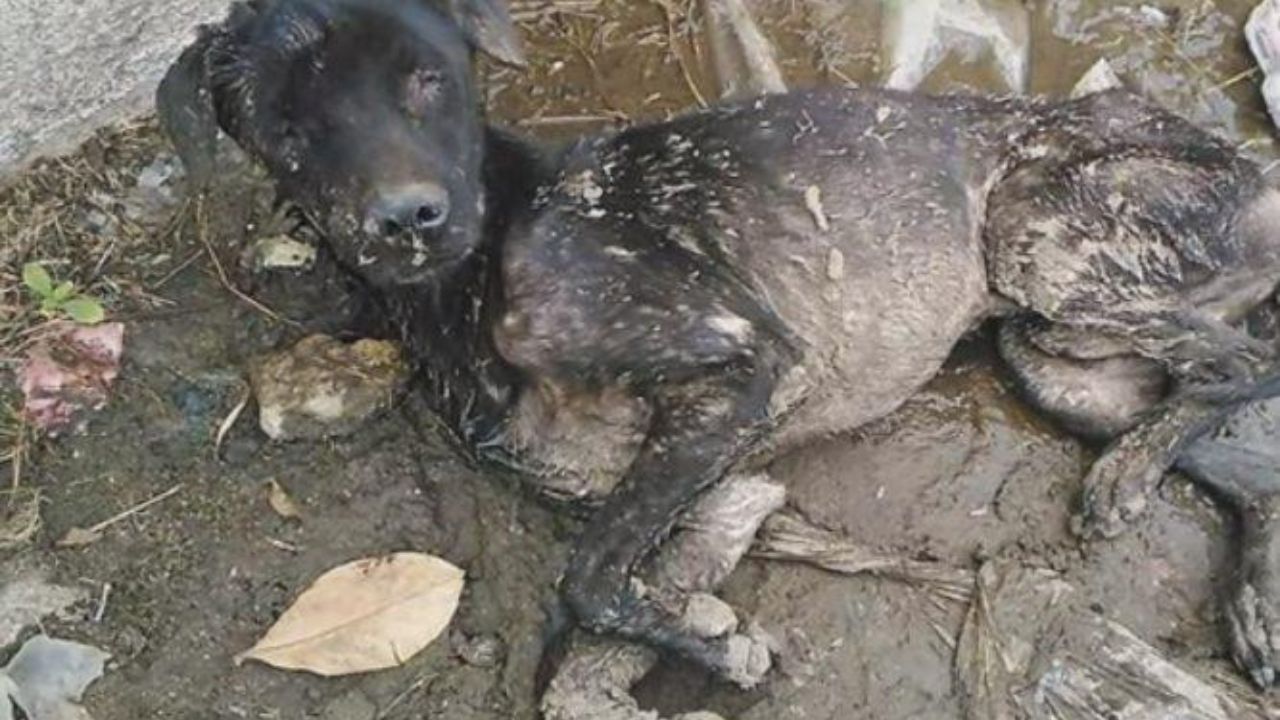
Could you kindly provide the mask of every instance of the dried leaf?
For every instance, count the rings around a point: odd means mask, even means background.
[[[96,530],[73,527],[60,539],[56,542],[56,546],[60,548],[68,548],[81,547],[93,544],[99,541],[102,537],[101,532]]]
[[[273,510],[281,517],[287,519],[299,519],[302,515],[295,502],[288,493],[275,479],[268,481],[268,502]]]
[[[361,560],[330,570],[311,585],[254,647],[236,657],[237,664],[253,659],[282,669],[303,670],[326,676],[345,675],[399,666],[436,639],[448,624],[456,610],[463,587],[463,571],[441,559],[418,553],[399,553],[384,557]]]

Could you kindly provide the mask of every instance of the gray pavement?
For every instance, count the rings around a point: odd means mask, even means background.
[[[223,0],[0,0],[0,179],[21,168],[37,156],[68,151],[102,125],[146,112],[155,86],[167,66],[193,34],[195,25],[220,18],[229,2]]]

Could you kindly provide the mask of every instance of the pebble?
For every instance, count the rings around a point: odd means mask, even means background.
[[[351,434],[382,410],[392,405],[407,383],[410,370],[401,349],[393,343],[366,339],[348,345],[328,336],[312,335],[291,348],[259,359],[250,366],[250,381],[259,407],[259,426],[273,441],[314,440]]]
[[[254,268],[258,270],[273,270],[277,269],[298,270],[305,270],[314,265],[317,255],[316,249],[312,246],[284,235],[259,239],[255,244],[252,252]]]
[[[460,632],[456,632],[450,635],[450,645],[456,655],[465,663],[472,666],[482,668],[492,668],[500,664],[505,653],[505,648],[501,639],[492,635],[481,635],[469,637]]]

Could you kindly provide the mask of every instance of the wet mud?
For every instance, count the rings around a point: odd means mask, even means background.
[[[565,621],[553,590],[580,519],[524,492],[511,478],[466,465],[411,396],[351,438],[271,444],[248,417],[235,426],[216,455],[212,435],[242,394],[249,359],[315,330],[342,333],[368,311],[324,256],[309,274],[257,274],[239,262],[245,247],[274,227],[270,189],[255,171],[241,164],[199,209],[184,201],[175,178],[173,200],[151,207],[146,244],[118,247],[102,271],[167,302],[155,304],[121,291],[112,312],[128,323],[125,367],[113,399],[78,435],[43,443],[27,455],[20,482],[43,493],[43,526],[30,545],[7,556],[51,569],[55,581],[90,591],[71,618],[47,623],[48,632],[101,646],[114,655],[106,673],[85,702],[98,720],[149,718],[507,719],[535,718],[541,657]],[[1067,529],[1084,471],[1096,452],[1032,413],[1018,400],[984,333],[963,344],[944,372],[900,412],[849,437],[835,437],[772,464],[769,475],[788,486],[791,506],[814,523],[888,550],[969,568],[990,559],[1052,569],[1080,592],[1079,605],[1130,629],[1174,662],[1242,698],[1242,717],[1273,717],[1279,711],[1247,688],[1228,660],[1218,608],[1235,529],[1208,497],[1177,475],[1167,480],[1149,517],[1121,539],[1082,548]],[[781,639],[780,670],[754,692],[737,691],[678,661],[664,661],[637,689],[642,704],[666,714],[708,709],[743,720],[962,718],[952,665],[966,607],[921,586],[835,575],[808,567],[751,559],[737,569],[720,596]],[[661,118],[716,97],[694,3],[557,0],[513,3],[531,46],[528,72],[488,67],[484,81],[493,117],[552,141],[641,119]],[[1123,81],[1247,148],[1265,163],[1277,155],[1241,31],[1251,2],[1044,0],[1029,4],[1027,84],[1034,93],[1063,96],[1098,58],[1107,57]],[[410,549],[438,554],[466,569],[468,585],[450,635],[397,670],[333,681],[233,663],[316,574],[359,556]],[[879,37],[883,6],[874,0],[762,0],[751,4],[775,46],[788,84],[882,83],[890,73]],[[991,51],[968,48],[949,54],[923,81],[927,90],[1002,89]],[[176,486],[178,494],[114,527],[89,548],[58,550],[52,544],[71,527],[89,525]],[[296,323],[277,323],[228,293],[204,251],[206,240],[244,290]],[[278,518],[266,502],[269,479],[285,486],[303,510],[300,522]],[[152,128],[141,129],[143,162],[172,156]],[[468,646],[496,641],[497,657],[478,662]]]

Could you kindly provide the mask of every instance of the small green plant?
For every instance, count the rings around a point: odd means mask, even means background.
[[[79,324],[94,325],[103,321],[105,314],[102,304],[96,299],[90,296],[77,293],[74,284],[68,281],[56,284],[50,274],[41,264],[32,262],[25,265],[23,269],[23,283],[40,302],[39,312],[49,318],[64,316]]]

